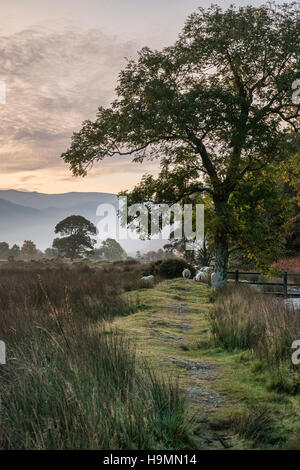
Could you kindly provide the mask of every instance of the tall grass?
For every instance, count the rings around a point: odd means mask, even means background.
[[[138,295],[123,294],[140,288],[139,274],[135,271],[125,273],[112,267],[104,271],[103,269],[92,269],[87,266],[71,266],[55,263],[46,268],[24,263],[19,266],[14,266],[0,269],[0,332],[4,340],[7,334],[11,336],[20,334],[34,321],[48,322],[49,296],[53,304],[60,310],[66,310],[66,297],[74,316],[86,316],[96,321],[103,319],[108,320],[117,315],[124,315],[134,312],[138,306]]]
[[[259,295],[250,287],[238,285],[240,286],[228,286],[218,294],[209,315],[212,336],[216,344],[228,350],[250,350],[272,370],[270,382],[270,388],[295,393],[300,391],[300,376],[299,367],[293,365],[291,359],[291,346],[294,340],[300,339],[300,318],[299,311],[286,307],[281,299],[266,297]]]
[[[1,419],[0,434],[0,449],[171,449],[191,447],[190,424],[187,415],[185,402],[175,383],[168,383],[155,375],[148,367],[137,360],[134,343],[106,322],[118,315],[128,314],[136,309],[135,301],[124,298],[121,279],[115,273],[85,272],[55,270],[47,272],[0,272],[0,338],[6,340],[8,364],[0,368]]]
[[[272,436],[274,424],[274,419],[272,416],[272,410],[266,405],[257,405],[248,410],[236,415],[231,418],[231,427],[232,431],[241,437],[252,441],[253,446],[260,446],[263,444],[268,442]]]

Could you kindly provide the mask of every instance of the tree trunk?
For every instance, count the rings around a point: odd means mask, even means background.
[[[228,231],[227,226],[228,218],[226,214],[227,204],[228,197],[221,200],[216,198],[214,201],[215,210],[217,217],[218,215],[219,222],[215,239],[215,257],[216,255],[215,270],[212,279],[212,286],[218,288],[226,285],[227,281],[228,259],[229,256],[228,251]]]
[[[215,242],[216,261],[215,265],[215,269],[212,280],[212,286],[217,288],[226,285],[227,281],[228,257],[228,243],[227,234],[224,234],[224,236],[220,236]]]

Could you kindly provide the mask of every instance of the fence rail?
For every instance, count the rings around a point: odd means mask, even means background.
[[[300,297],[300,293],[289,293],[288,290],[289,287],[299,287],[300,291],[300,284],[288,283],[288,277],[300,277],[300,273],[290,273],[284,272],[282,277],[284,278],[282,283],[271,282],[249,281],[246,282],[252,285],[261,285],[280,286],[283,288],[283,292],[264,292],[264,294],[282,295],[285,297],[291,296],[294,297]],[[234,275],[234,280],[236,284],[241,282],[240,275],[261,275],[261,272],[248,272],[236,270],[234,271],[228,271],[227,274]]]

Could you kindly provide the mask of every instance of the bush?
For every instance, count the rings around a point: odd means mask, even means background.
[[[137,259],[131,258],[127,258],[124,262],[125,265],[132,265],[139,264],[139,261]]]
[[[188,263],[184,259],[170,258],[169,259],[161,260],[152,263],[149,270],[150,274],[156,275],[166,279],[170,279],[174,278],[181,277],[184,269],[188,268],[191,272],[193,277],[195,274],[195,269]]]
[[[129,257],[127,259],[123,260],[119,260],[113,261],[113,263],[111,264],[116,265],[134,265],[139,264],[139,261],[133,258]]]

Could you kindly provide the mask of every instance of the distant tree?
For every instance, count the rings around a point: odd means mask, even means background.
[[[142,258],[141,252],[138,250],[136,253],[136,258],[137,260],[141,260]]]
[[[155,261],[164,259],[167,257],[169,257],[163,249],[159,249],[156,251],[152,250],[147,252],[143,254],[142,259],[145,261]]]
[[[34,242],[30,240],[25,240],[22,246],[21,250],[21,254],[23,258],[27,259],[31,259],[36,257],[38,253],[37,248]]]
[[[213,233],[216,262],[214,284],[220,286],[226,284],[230,237],[233,226],[230,201],[247,175],[259,175],[263,168],[271,162],[285,159],[290,142],[290,131],[299,132],[300,102],[293,98],[293,87],[299,78],[299,41],[300,13],[297,2],[278,5],[272,1],[258,7],[248,6],[238,8],[233,5],[225,10],[215,4],[208,9],[201,8],[189,17],[176,43],[160,51],[143,48],[135,60],[130,60],[125,69],[121,72],[115,100],[110,108],[100,107],[95,122],[86,121],[82,129],[73,136],[71,147],[63,156],[75,175],[84,175],[93,162],[117,155],[134,155],[134,161],[142,162],[146,158],[161,158],[161,172],[157,178],[147,175],[129,196],[129,203],[149,201],[172,204],[187,196],[207,191],[212,195],[214,215]]]
[[[47,258],[57,258],[59,256],[59,252],[57,248],[50,247],[45,250],[45,254]]]
[[[94,248],[91,252],[86,255],[92,260],[97,261],[103,259],[103,254],[100,248]]]
[[[59,253],[72,260],[79,256],[91,253],[96,242],[96,240],[92,238],[92,235],[96,235],[97,229],[93,223],[81,216],[77,215],[73,215],[66,218],[57,224],[55,228],[55,233],[61,234],[62,238],[56,238],[53,242],[53,248],[58,250]]]
[[[20,247],[18,245],[14,244],[11,248],[9,254],[15,258],[19,257],[20,255]]]
[[[157,252],[158,258],[158,259],[162,259],[166,258],[166,254],[164,250],[160,248],[160,250],[159,248]]]
[[[156,251],[153,250],[146,252],[143,257],[145,259],[143,260],[150,261],[156,261],[160,259]]]
[[[99,249],[99,251],[105,259],[112,261],[123,259],[125,259],[127,256],[126,252],[117,241],[111,238],[107,238],[106,240],[102,242],[102,244]]]
[[[9,252],[9,247],[8,243],[4,242],[0,242],[0,259],[7,259],[10,253]]]

